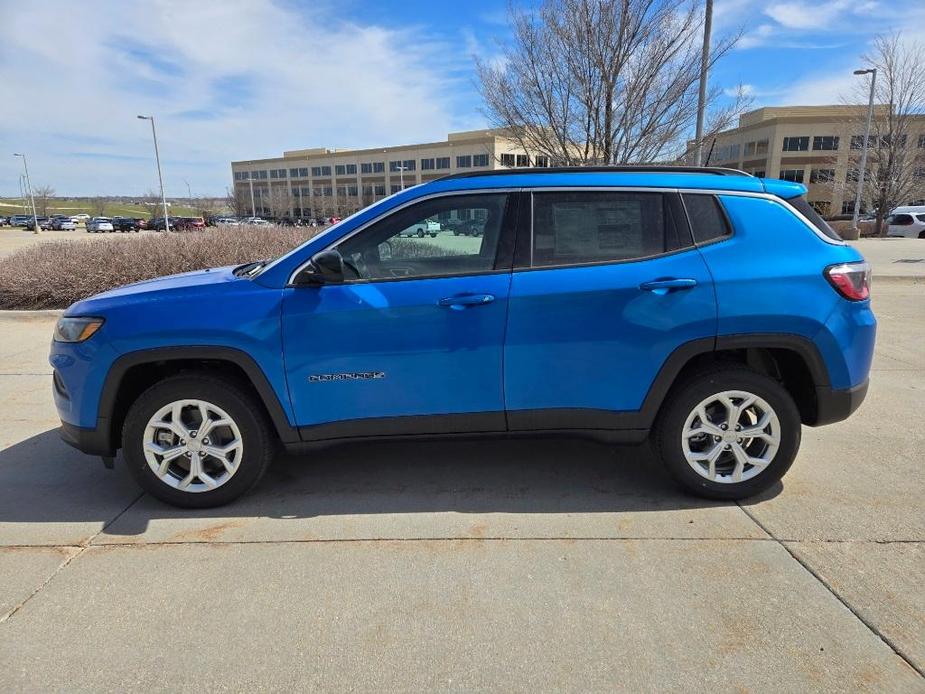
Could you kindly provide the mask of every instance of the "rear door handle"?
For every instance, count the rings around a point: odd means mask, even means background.
[[[478,306],[490,303],[495,299],[494,295],[486,294],[463,294],[454,296],[442,298],[438,302],[440,306],[456,309],[460,309],[471,306]]]
[[[645,282],[639,285],[639,289],[662,295],[675,290],[689,289],[697,286],[697,280],[690,278],[666,278]]]

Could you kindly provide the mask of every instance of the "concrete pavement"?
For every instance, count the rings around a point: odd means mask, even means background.
[[[925,691],[925,475],[921,418],[925,396],[925,286],[887,282],[874,288],[880,335],[868,401],[852,420],[822,429],[804,429],[804,448],[782,485],[742,505],[701,501],[676,492],[643,447],[617,451],[579,440],[355,444],[279,460],[255,492],[230,507],[201,512],[175,510],[140,494],[121,467],[111,472],[58,441],[45,354],[54,314],[0,314],[0,357],[0,409],[7,424],[0,432],[0,691],[249,690],[574,690]]]

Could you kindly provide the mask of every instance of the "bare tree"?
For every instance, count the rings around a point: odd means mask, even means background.
[[[675,156],[684,149],[683,140],[695,122],[701,58],[702,6],[695,0],[545,0],[536,15],[511,7],[510,13],[514,38],[499,64],[476,60],[485,115],[495,127],[505,128],[522,149],[548,156],[554,164],[574,165],[656,161]],[[728,52],[739,38],[735,36],[721,38],[715,43],[709,63],[713,64]],[[723,129],[723,114],[714,111],[710,130]],[[707,105],[712,112],[720,93],[716,88],[708,94]],[[734,114],[725,116],[727,126]]]
[[[266,201],[269,206],[270,214],[277,219],[288,216],[292,207],[292,196],[288,186],[272,186],[269,191]]]
[[[875,110],[871,125],[867,164],[868,173],[863,184],[862,195],[876,210],[875,232],[883,236],[888,228],[882,222],[891,209],[912,200],[925,198],[925,162],[915,156],[919,150],[917,138],[923,135],[914,130],[914,124],[925,110],[925,45],[905,40],[899,33],[876,38],[870,52],[861,58],[869,68],[877,68],[874,102],[885,106]],[[860,85],[852,97],[856,104],[867,100],[870,87],[869,81]],[[863,121],[856,122],[858,133],[863,133]],[[856,172],[857,162],[852,162]]]
[[[90,205],[93,216],[104,216],[108,202],[105,198],[101,197],[90,198]]]
[[[226,204],[232,211],[235,216],[239,218],[247,217],[251,214],[251,210],[249,194],[245,189],[236,187],[228,187],[226,197]]]
[[[51,186],[45,185],[33,187],[33,192],[38,213],[42,216],[48,216],[48,207],[55,194],[55,190]]]

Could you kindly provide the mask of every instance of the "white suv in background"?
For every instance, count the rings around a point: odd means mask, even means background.
[[[887,234],[888,237],[900,237],[921,239],[925,239],[925,207],[911,207],[907,208],[896,208],[885,221],[888,225]]]
[[[87,222],[86,229],[88,233],[105,232],[112,232],[114,228],[110,219],[103,217],[96,217]]]

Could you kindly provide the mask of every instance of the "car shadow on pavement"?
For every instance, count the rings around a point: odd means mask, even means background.
[[[636,512],[695,509],[730,505],[688,496],[676,487],[658,463],[648,445],[615,448],[576,438],[468,439],[358,442],[315,448],[301,455],[280,454],[255,490],[227,506],[204,510],[177,509],[145,496],[107,534],[135,535],[145,532],[149,521],[159,518],[214,518],[257,517],[286,519],[344,515],[434,513],[438,512],[550,514]],[[63,443],[53,428],[0,451],[0,523],[112,523],[140,494],[119,456],[115,470],[106,470],[98,458],[84,455]],[[775,496],[783,487],[779,484],[763,497]]]

